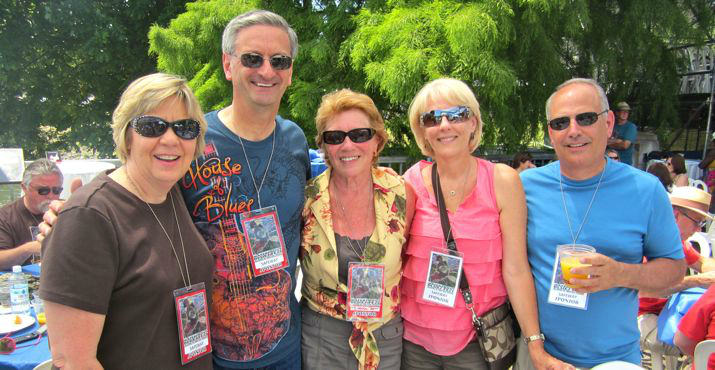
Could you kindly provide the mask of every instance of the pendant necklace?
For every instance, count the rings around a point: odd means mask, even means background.
[[[362,246],[360,246],[360,240],[354,240],[350,237],[346,235],[346,239],[348,240],[348,244],[351,250],[359,257],[361,261],[364,261],[364,254],[366,247],[369,242],[369,238],[364,242]],[[337,196],[337,191],[335,195],[335,200],[338,205],[341,212],[344,222],[347,222],[346,213],[344,208],[342,204]],[[372,202],[375,200],[371,199],[370,201]],[[357,253],[359,249],[360,253]],[[356,244],[357,250],[355,247]]]

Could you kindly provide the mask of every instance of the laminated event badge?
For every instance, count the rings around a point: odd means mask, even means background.
[[[181,361],[183,365],[190,362],[211,352],[210,331],[205,285],[201,282],[184,288],[174,290],[173,294],[177,313],[178,329]]]
[[[429,302],[454,308],[455,298],[459,288],[459,282],[461,277],[463,264],[463,256],[460,252],[447,249],[435,249],[430,252],[429,263],[422,299]]]
[[[260,276],[287,267],[289,264],[285,245],[276,208],[275,206],[270,206],[247,212],[242,213],[240,216],[241,223],[250,254],[250,259],[255,275]]]
[[[548,303],[567,307],[585,310],[587,309],[588,299],[588,293],[578,293],[566,284],[563,275],[559,253],[557,249],[554,261],[552,276],[548,297]]]
[[[347,319],[351,321],[364,321],[382,318],[382,312],[384,285],[384,265],[374,263],[350,262],[348,270],[347,314]]]

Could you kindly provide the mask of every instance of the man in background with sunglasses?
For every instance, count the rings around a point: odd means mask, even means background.
[[[282,97],[292,78],[292,63],[297,54],[298,44],[296,33],[281,16],[271,12],[259,10],[238,15],[224,29],[222,44],[222,62],[225,78],[232,83],[232,98],[230,106],[205,114],[208,125],[205,152],[191,164],[189,171],[179,183],[190,214],[213,254],[215,266],[212,308],[210,314],[214,369],[301,369],[300,307],[294,295],[296,262],[300,245],[301,215],[304,199],[304,188],[311,171],[306,137],[298,125],[277,115]],[[280,260],[288,266],[264,273],[253,268],[259,263],[243,235],[243,225],[250,225],[252,221],[242,222],[241,214],[248,211],[261,213],[260,224],[264,223],[272,240],[284,240],[286,257]]]
[[[628,121],[630,110],[630,106],[625,102],[619,102],[616,106],[615,115],[616,119],[616,123],[613,130],[613,134],[611,138],[609,138],[608,147],[617,150],[622,163],[632,165],[633,159],[633,144],[636,140],[637,136],[637,126],[632,122]]]
[[[42,220],[43,215],[50,201],[59,199],[62,188],[63,176],[58,166],[53,162],[46,159],[38,159],[28,165],[24,172],[21,185],[24,195],[19,199],[0,208],[0,270],[8,270],[14,265],[19,265],[29,263],[34,255],[40,256],[40,242],[35,240],[35,235],[40,231],[36,228]]]
[[[680,356],[680,350],[674,346],[659,341],[657,328],[658,316],[665,305],[669,296],[683,290],[695,287],[709,288],[711,284],[715,283],[715,260],[701,255],[696,251],[688,240],[694,233],[702,230],[707,220],[714,219],[708,212],[711,199],[710,194],[698,188],[689,186],[675,187],[669,197],[671,201],[674,215],[679,231],[686,262],[688,267],[699,273],[686,276],[680,283],[658,292],[652,292],[640,291],[638,325],[641,332],[641,345],[653,353],[658,353],[676,357]]]
[[[527,233],[528,256],[534,277],[541,328],[545,337],[544,348],[554,357],[578,367],[591,368],[601,363],[618,360],[641,364],[639,332],[636,320],[639,290],[658,290],[675,285],[683,279],[685,268],[679,234],[665,189],[656,178],[628,165],[606,159],[604,154],[614,123],[614,115],[609,109],[605,91],[592,79],[572,79],[560,85],[546,102],[549,137],[559,160],[545,166],[520,173],[528,206]],[[584,244],[595,248],[595,253],[585,253],[577,259],[581,266],[571,268],[571,273],[585,275],[586,279],[573,277],[567,282],[577,288],[573,289],[564,284],[557,252],[557,245]],[[531,369],[528,356],[519,356],[516,369]],[[642,263],[644,256],[648,258],[648,264]]]

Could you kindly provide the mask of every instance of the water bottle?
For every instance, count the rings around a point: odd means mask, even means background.
[[[27,280],[22,272],[21,266],[15,265],[12,270],[12,275],[9,280],[10,286],[10,293],[12,313],[15,314],[23,314],[28,315],[30,312],[30,306]]]

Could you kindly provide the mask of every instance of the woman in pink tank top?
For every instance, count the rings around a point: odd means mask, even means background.
[[[425,161],[417,163],[404,174],[405,180],[414,188],[416,195],[415,213],[412,222],[401,286],[401,309],[404,322],[403,368],[433,368],[438,369],[487,368],[472,322],[471,315],[459,290],[459,277],[464,274],[473,297],[474,311],[479,316],[504,304],[509,297],[525,337],[533,339],[528,344],[530,356],[538,369],[559,362],[544,351],[540,333],[534,287],[525,247],[526,209],[524,192],[517,171],[505,165],[494,164],[471,155],[480,142],[482,127],[479,104],[470,88],[459,80],[443,78],[430,82],[419,91],[410,106],[409,121],[417,143],[424,155],[434,158],[448,215],[450,228],[461,261],[448,253],[440,219],[439,207],[432,184],[432,163]]]

